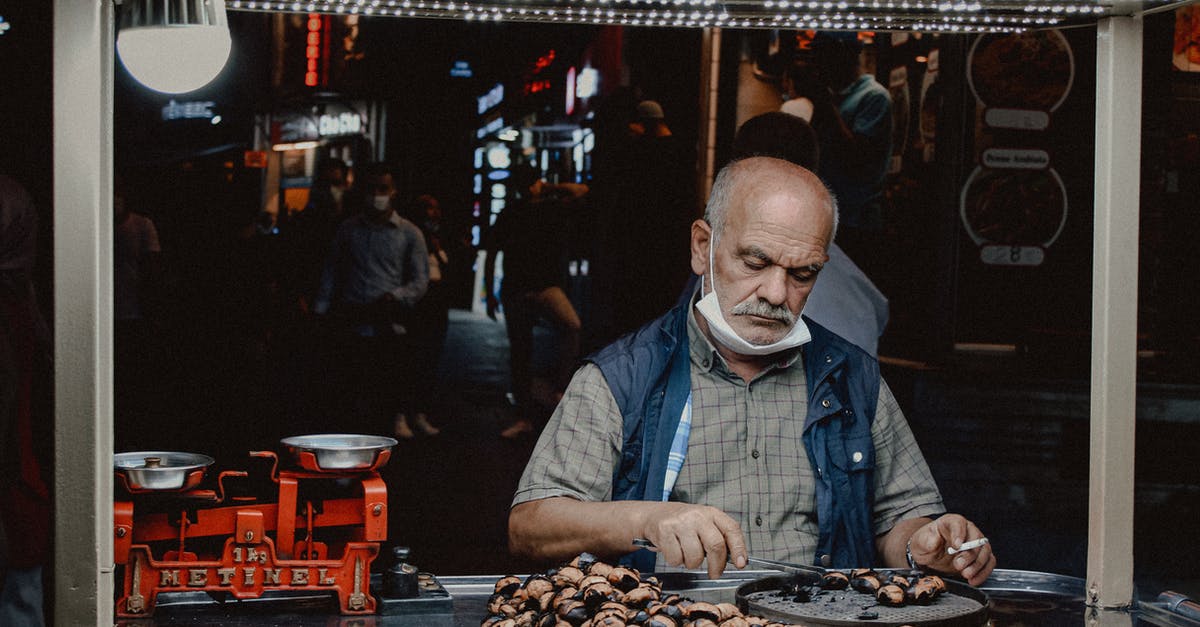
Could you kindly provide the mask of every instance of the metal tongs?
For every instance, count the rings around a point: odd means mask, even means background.
[[[746,555],[747,565],[755,565],[764,567],[771,570],[777,570],[789,573],[810,573],[823,574],[823,569],[815,566],[810,566],[787,562],[755,557],[750,555]],[[656,545],[648,539],[644,538],[633,538],[632,545],[653,550],[657,549]]]

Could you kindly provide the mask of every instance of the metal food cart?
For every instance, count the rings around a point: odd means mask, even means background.
[[[649,24],[706,29],[705,67],[715,68],[721,27],[980,31],[1037,28],[1094,23],[1097,28],[1097,58],[1089,543],[1087,577],[1072,594],[1082,594],[1079,615],[1091,622],[1124,624],[1151,617],[1157,608],[1147,606],[1134,614],[1104,611],[1133,605],[1133,474],[1140,154],[1120,148],[1140,145],[1141,108],[1142,18],[1147,12],[1173,9],[1191,2],[1109,0],[1071,4],[1033,0],[1027,2],[911,0],[812,2],[730,2],[720,6],[703,2],[663,15],[648,4],[588,2],[483,0],[472,4],[314,0],[307,3],[273,2],[230,2],[234,10],[343,12],[348,9],[385,16],[529,20],[552,22]],[[113,564],[112,387],[112,146],[114,1],[55,0],[53,30],[55,334],[56,386],[56,615],[63,624],[106,624],[112,621]],[[444,582],[455,595],[455,619],[471,616],[476,579],[447,577]],[[700,103],[709,120],[714,120],[716,75],[711,69],[704,74],[712,87]],[[1019,576],[998,571],[998,583]],[[711,175],[712,149],[704,157]]]

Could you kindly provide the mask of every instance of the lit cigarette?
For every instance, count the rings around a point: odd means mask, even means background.
[[[988,538],[984,537],[978,539],[966,542],[956,549],[952,547],[947,547],[947,554],[954,554],[980,547],[988,543]]]

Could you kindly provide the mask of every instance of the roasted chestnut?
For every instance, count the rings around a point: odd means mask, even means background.
[[[883,605],[896,607],[904,605],[906,596],[905,590],[898,585],[894,584],[887,584],[879,588],[875,596],[877,601]]]
[[[821,581],[821,588],[829,590],[838,590],[845,589],[849,584],[849,577],[844,573],[840,571],[829,571],[822,576]]]
[[[608,581],[616,588],[623,592],[627,592],[639,585],[640,581],[638,573],[634,570],[623,567],[618,567],[610,570],[607,575]]]
[[[509,575],[501,578],[497,581],[494,587],[494,593],[501,594],[510,599],[516,591],[521,587],[521,581],[517,576]]]
[[[724,622],[734,617],[738,617],[742,616],[741,610],[735,605],[731,603],[725,602],[716,604],[716,606],[720,614],[720,621]]]
[[[850,586],[855,590],[867,594],[875,594],[881,586],[881,583],[876,575],[872,574],[867,574],[857,577],[852,577],[850,581]]]
[[[710,603],[702,602],[694,602],[686,607],[683,611],[686,618],[694,623],[699,620],[707,619],[717,623],[721,618],[721,611],[717,606]]]
[[[577,587],[579,583],[585,576],[582,570],[573,566],[563,566],[556,571],[550,578],[553,583],[557,586],[571,585]]]

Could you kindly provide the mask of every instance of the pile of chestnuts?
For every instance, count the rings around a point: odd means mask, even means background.
[[[662,590],[661,583],[653,576],[643,578],[637,570],[605,563],[586,552],[560,567],[528,576],[524,580],[512,575],[499,578],[487,603],[487,614],[480,627],[782,627],[785,623],[772,622],[765,618],[744,615],[735,604],[698,602]]]
[[[871,569],[853,569],[849,574],[838,571],[829,571],[822,576],[820,587],[826,590],[840,590],[848,587],[859,592],[873,596],[880,605],[897,607],[907,605],[929,605],[942,593],[946,591],[946,584],[941,577],[934,575],[922,576],[907,574],[900,572],[878,572]]]

